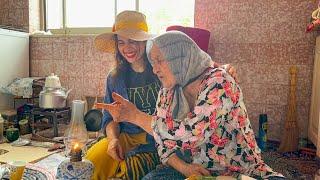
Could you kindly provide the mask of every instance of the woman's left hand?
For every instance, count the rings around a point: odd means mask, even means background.
[[[237,83],[239,82],[238,79],[238,77],[237,72],[235,67],[230,64],[224,64],[226,65],[222,65],[222,69],[223,67],[226,71],[227,72],[234,78]]]
[[[134,104],[130,102],[126,99],[122,97],[122,96],[118,94],[113,92],[112,95],[113,100],[114,98],[114,102],[111,104],[97,103],[95,104],[96,108],[99,108],[107,110],[112,116],[113,117],[113,121],[117,122],[128,121],[132,120],[139,111]]]

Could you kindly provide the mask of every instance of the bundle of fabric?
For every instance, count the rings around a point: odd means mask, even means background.
[[[44,85],[45,78],[33,77],[29,77],[27,78],[17,78],[13,80],[10,84],[4,87],[1,87],[0,85],[0,93],[8,94],[25,98],[39,97],[38,96]]]

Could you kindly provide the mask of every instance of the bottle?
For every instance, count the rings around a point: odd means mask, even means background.
[[[267,114],[260,114],[259,117],[259,139],[258,144],[259,148],[263,151],[266,151],[267,149]]]
[[[84,122],[84,117],[85,101],[75,100],[72,103],[72,114],[71,118],[70,127],[66,130],[65,134],[64,141],[66,148],[66,154],[71,157],[58,164],[56,179],[90,179],[93,174],[93,170],[94,166],[91,162],[87,160],[82,158],[82,149],[85,148],[88,137],[87,131]]]
[[[4,140],[4,134],[3,136],[4,130],[4,120],[1,115],[0,113],[0,142],[1,144]]]

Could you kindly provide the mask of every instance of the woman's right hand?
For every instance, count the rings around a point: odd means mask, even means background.
[[[107,152],[108,154],[109,155],[114,159],[118,161],[120,161],[124,160],[124,153],[119,141],[119,139],[115,138],[111,139],[110,140],[108,146]]]
[[[192,163],[191,164],[185,163],[184,167],[182,168],[181,168],[180,172],[187,177],[189,177],[193,175],[198,176],[209,176],[211,175],[210,172],[201,165]]]

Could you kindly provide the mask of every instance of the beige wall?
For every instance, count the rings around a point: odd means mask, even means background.
[[[114,57],[110,54],[100,52],[93,48],[93,42],[94,36],[90,35],[84,36],[72,36],[64,37],[66,36],[31,37],[31,76],[40,76],[44,77],[53,72],[59,76],[63,87],[74,90],[70,93],[69,100],[76,99],[81,99],[85,96],[104,96],[106,75],[114,65]]]
[[[0,0],[0,25],[4,25],[9,26],[29,32],[29,0]]]
[[[284,121],[286,117],[287,103],[289,88],[289,67],[295,64],[298,68],[297,101],[297,114],[302,136],[307,136],[307,131],[312,81],[313,61],[313,53],[315,42],[315,33],[306,34],[305,29],[310,17],[311,13],[317,6],[315,1],[305,0],[286,0],[282,1],[274,0],[230,0],[226,1],[216,0],[196,0],[195,21],[195,26],[207,29],[211,31],[211,35],[209,53],[214,57],[216,61],[223,63],[231,63],[237,68],[240,79],[240,83],[245,97],[245,100],[251,122],[256,133],[258,129],[258,115],[264,111],[268,114],[268,137],[271,139],[280,139],[283,132]]]

